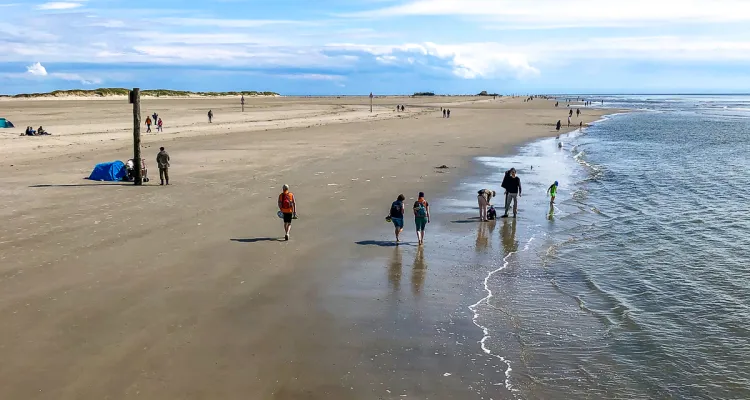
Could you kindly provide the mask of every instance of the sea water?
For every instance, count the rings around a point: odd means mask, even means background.
[[[476,248],[486,255],[480,262],[488,266],[470,310],[483,342],[466,344],[502,361],[503,371],[485,382],[506,387],[516,398],[635,399],[750,399],[750,167],[750,96],[612,96],[604,98],[606,106],[630,109],[631,112],[609,116],[582,130],[529,144],[510,157],[479,157],[483,176],[463,183],[469,189],[498,186],[504,171],[515,166],[524,185],[517,219],[500,220],[477,229]],[[552,207],[545,191],[554,180],[559,182],[558,196]],[[494,202],[502,208],[502,193]]]

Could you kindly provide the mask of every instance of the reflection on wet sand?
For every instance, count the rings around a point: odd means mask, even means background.
[[[388,279],[393,293],[400,291],[400,284],[402,273],[402,264],[403,266],[401,251],[400,247],[395,247],[391,259],[389,260],[388,275]]]
[[[507,254],[518,251],[518,242],[516,239],[516,219],[515,218],[511,219],[504,219],[501,231],[501,240],[505,254]]]
[[[427,270],[427,265],[424,259],[424,248],[420,246],[416,250],[412,273],[412,291],[416,298],[421,294],[421,292],[424,282]]]
[[[482,252],[486,250],[489,244],[489,236],[488,223],[480,222],[477,229],[477,234],[475,248],[477,252]]]

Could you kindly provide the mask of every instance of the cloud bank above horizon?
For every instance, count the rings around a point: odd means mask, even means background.
[[[750,92],[750,2],[735,0],[687,0],[679,1],[612,0],[594,1],[580,0],[373,0],[354,2],[340,0],[263,2],[255,0],[128,0],[69,0],[52,2],[0,3],[5,19],[0,24],[0,83],[5,93],[44,91],[96,85],[197,90],[267,90],[290,94],[319,94],[408,93],[427,90],[442,93],[472,93],[485,90],[507,93],[552,92]]]

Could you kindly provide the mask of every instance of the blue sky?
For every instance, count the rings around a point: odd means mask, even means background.
[[[31,0],[0,0],[0,93],[11,94],[78,88],[117,87],[165,88],[201,91],[266,90],[289,94],[393,94],[420,91],[463,94],[485,90],[503,93],[597,93],[750,92],[750,1],[746,0],[227,0],[62,0],[50,2]]]

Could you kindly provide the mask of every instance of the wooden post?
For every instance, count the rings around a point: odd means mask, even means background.
[[[133,117],[134,125],[133,134],[134,156],[134,162],[135,176],[134,185],[142,185],[143,180],[142,173],[141,157],[140,136],[141,125],[140,102],[140,88],[134,88],[130,95],[130,100],[133,105]]]

